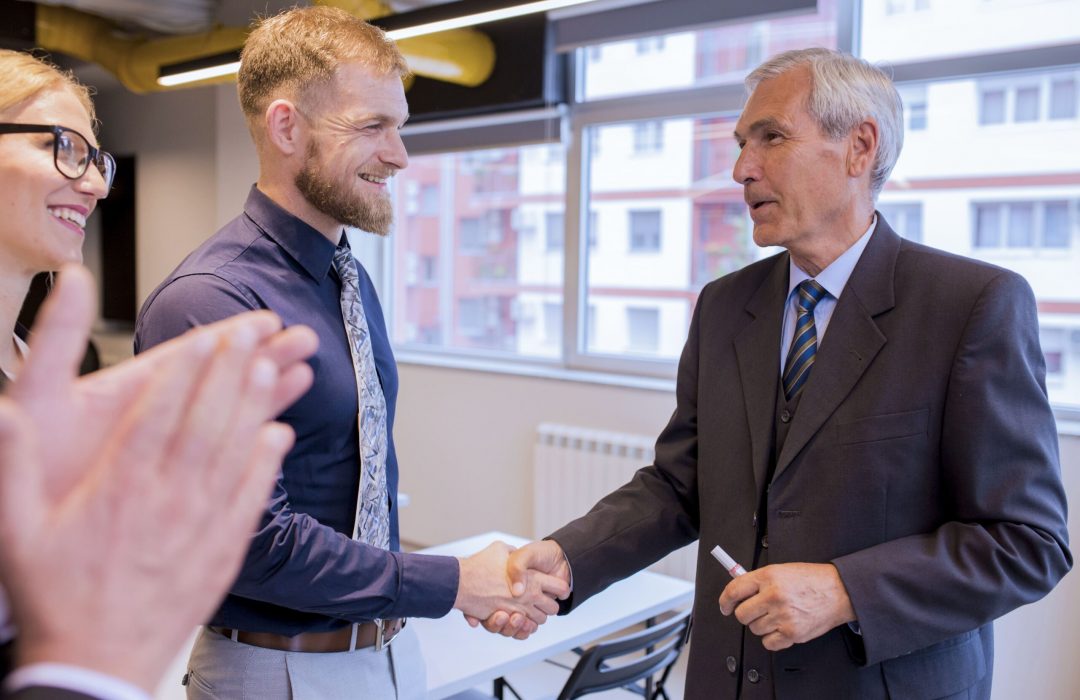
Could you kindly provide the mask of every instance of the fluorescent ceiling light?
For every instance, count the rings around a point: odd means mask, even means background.
[[[225,64],[197,69],[159,77],[156,82],[162,86],[169,87],[224,76],[237,74],[240,66],[239,60]]]
[[[387,31],[387,36],[395,41],[439,32],[518,17],[530,14],[545,12],[582,4],[594,0],[539,0],[519,5],[470,14],[448,19]]]
[[[565,8],[596,1],[594,0],[535,0],[517,5],[477,12],[443,20],[433,21],[386,31],[387,36],[395,41],[456,29]],[[169,87],[224,76],[233,75],[238,71],[240,63],[234,60],[214,65],[206,65],[207,58],[194,60],[192,70],[182,70],[188,66],[181,64],[164,68],[157,82],[160,86]],[[392,15],[384,19],[406,19],[409,12],[398,16]],[[229,58],[237,55],[233,53]]]

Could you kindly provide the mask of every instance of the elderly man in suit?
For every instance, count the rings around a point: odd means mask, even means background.
[[[585,515],[513,557],[514,577],[531,566],[572,578],[573,591],[563,611],[684,544],[700,538],[693,636],[687,678],[686,698],[988,698],[992,681],[992,620],[1047,593],[1071,566],[1054,420],[1047,400],[1034,297],[1022,277],[1005,270],[900,239],[873,206],[900,152],[902,103],[888,76],[860,59],[819,48],[777,55],[746,78],[751,95],[734,131],[741,153],[732,173],[744,189],[757,244],[787,249],[707,285],[700,295],[679,367],[676,410],[657,442],[655,461]],[[708,555],[718,543],[751,571],[734,579]],[[484,625],[520,637],[519,617],[496,612]]]

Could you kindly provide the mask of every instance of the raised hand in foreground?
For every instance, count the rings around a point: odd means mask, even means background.
[[[106,673],[150,691],[194,627],[209,615],[233,579],[282,460],[294,441],[290,428],[270,421],[311,386],[311,369],[302,361],[314,352],[318,340],[308,328],[281,329],[280,319],[268,312],[246,314],[190,332],[143,355],[81,380],[75,376],[93,316],[93,282],[84,268],[65,268],[36,323],[30,356],[17,381],[0,401],[0,574],[18,625],[17,666],[52,661]]]

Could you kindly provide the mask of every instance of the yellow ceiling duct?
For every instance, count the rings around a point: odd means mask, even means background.
[[[179,88],[231,82],[236,76],[226,76],[199,81],[172,88],[163,87],[157,83],[161,67],[240,50],[247,35],[248,28],[223,27],[199,34],[150,39],[136,38],[123,34],[110,21],[70,8],[38,4],[36,16],[36,40],[40,47],[101,65],[115,75],[126,88],[138,94]],[[484,83],[494,68],[494,46],[487,36],[475,30],[459,29],[400,41],[399,45],[414,74],[471,87]],[[362,19],[373,19],[391,14],[391,8],[378,0],[317,0],[317,4],[339,7]]]

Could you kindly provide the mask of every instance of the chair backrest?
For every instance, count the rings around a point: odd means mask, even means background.
[[[557,700],[570,700],[587,694],[620,687],[648,677],[674,664],[687,639],[690,620],[690,609],[668,620],[640,631],[617,639],[599,643],[584,652],[559,695]],[[618,663],[619,658],[640,651],[645,651],[644,655]]]

